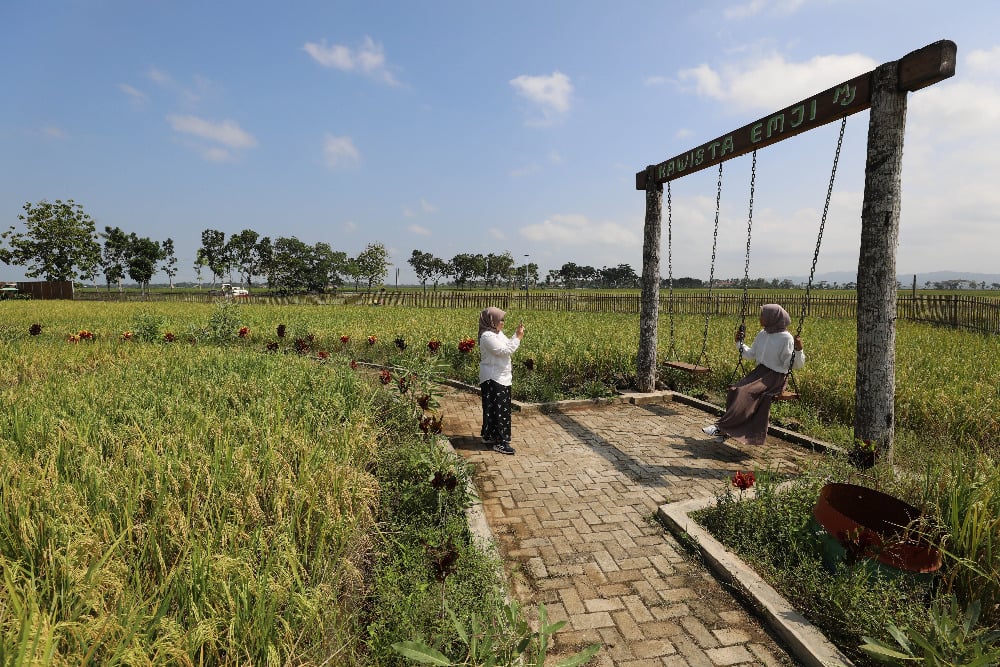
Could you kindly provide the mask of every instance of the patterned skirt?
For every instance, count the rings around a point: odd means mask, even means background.
[[[481,436],[486,440],[492,442],[511,442],[511,387],[502,385],[492,380],[488,380],[480,385],[482,404],[482,423]]]

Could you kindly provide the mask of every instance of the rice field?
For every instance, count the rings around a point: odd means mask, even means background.
[[[363,575],[379,489],[370,469],[385,433],[373,400],[349,362],[362,361],[431,369],[475,384],[479,350],[460,351],[459,342],[475,337],[478,312],[362,306],[234,306],[10,301],[0,304],[0,571],[0,664],[35,655],[39,664],[122,663],[151,664],[313,664],[355,651]],[[1000,439],[1000,350],[994,338],[900,322],[897,334],[897,429],[906,432],[912,461],[920,460],[920,448],[995,449]],[[628,315],[529,311],[507,313],[508,324],[524,319],[528,331],[515,365],[515,398],[532,401],[607,394],[634,381],[639,317]],[[808,433],[849,443],[854,387],[855,323],[817,319],[805,323],[807,367],[795,373],[803,401],[776,407],[776,418],[798,419]],[[665,370],[662,379],[689,393],[722,391],[736,363],[730,336],[736,321],[710,321],[706,354],[713,371],[706,381]],[[675,324],[677,358],[692,360],[702,349],[704,318],[682,316]],[[670,346],[669,334],[661,330],[661,360]]]

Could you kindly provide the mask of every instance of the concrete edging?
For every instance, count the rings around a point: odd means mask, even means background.
[[[813,625],[792,607],[790,603],[741,560],[692,519],[688,515],[712,505],[716,498],[708,497],[660,505],[656,514],[673,534],[682,539],[682,533],[696,543],[703,558],[716,577],[728,584],[749,602],[764,621],[799,661],[808,667],[852,667],[853,663]]]

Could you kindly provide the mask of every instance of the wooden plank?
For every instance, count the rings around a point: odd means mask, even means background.
[[[662,363],[663,365],[671,368],[695,374],[704,374],[710,372],[710,368],[695,364],[677,361],[667,361]]]
[[[636,174],[636,190],[645,190],[648,183],[660,184],[701,170],[772,144],[869,108],[871,101],[871,85],[873,70],[836,86],[658,164],[649,166]],[[957,47],[951,40],[940,40],[908,54],[898,61],[898,90],[914,91],[954,76]]]
[[[636,190],[645,190],[647,182],[662,183],[696,172],[799,134],[869,108],[871,92],[871,72],[838,85],[715,139],[636,174]]]

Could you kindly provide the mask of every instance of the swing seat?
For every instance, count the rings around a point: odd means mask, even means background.
[[[662,363],[667,367],[672,368],[694,374],[702,374],[709,373],[711,369],[707,367],[696,364],[678,361],[667,361]]]
[[[772,398],[773,401],[795,401],[799,399],[799,394],[795,392],[784,390]]]

